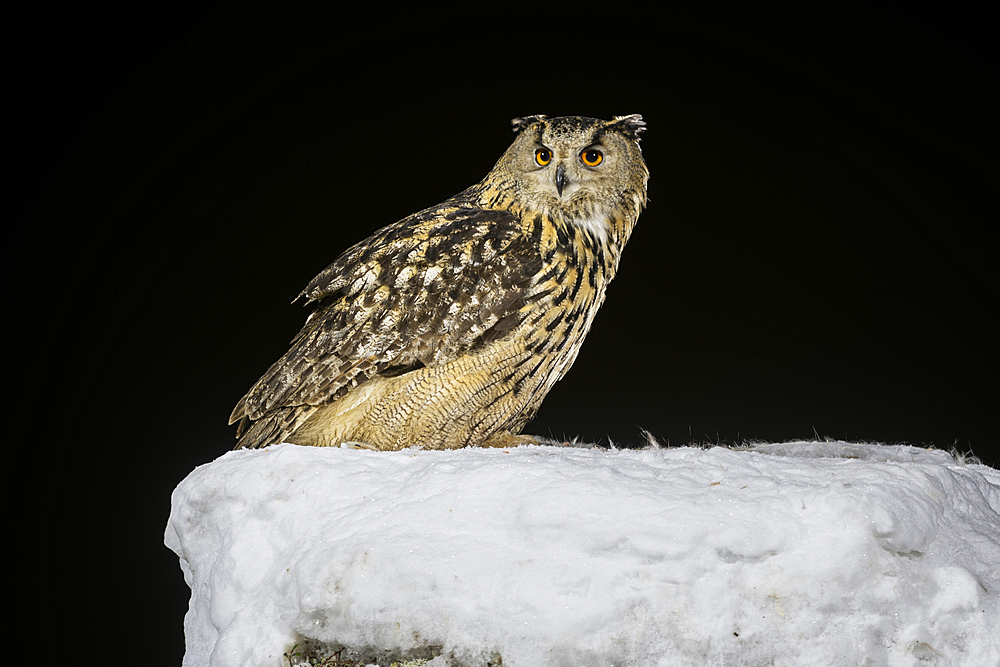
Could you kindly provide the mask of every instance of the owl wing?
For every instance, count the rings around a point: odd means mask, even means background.
[[[520,218],[508,212],[473,207],[450,201],[392,224],[347,251],[313,280],[300,295],[318,305],[285,353],[236,406],[229,423],[245,418],[255,421],[280,408],[323,405],[376,375],[398,375],[420,367],[443,363],[465,352],[503,337],[525,319],[525,304],[543,295],[537,292],[536,279],[543,265],[536,234],[524,234]]]

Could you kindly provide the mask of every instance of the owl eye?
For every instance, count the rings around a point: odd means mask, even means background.
[[[581,152],[581,160],[588,166],[595,167],[602,163],[604,158],[603,154],[600,150],[594,149],[589,149]]]
[[[550,150],[546,148],[538,148],[535,152],[535,160],[538,165],[542,166],[546,166],[551,162],[552,158],[552,154]]]

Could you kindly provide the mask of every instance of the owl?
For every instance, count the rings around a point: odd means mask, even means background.
[[[229,423],[239,422],[236,448],[255,448],[283,442],[319,446],[359,443],[377,450],[397,450],[414,446],[433,449],[542,443],[542,439],[520,434],[551,388],[571,367],[618,268],[620,255],[646,202],[648,172],[639,144],[645,125],[640,115],[621,116],[609,121],[575,116],[551,118],[538,115],[513,119],[515,140],[483,180],[449,199],[385,227],[347,251],[311,281],[301,294],[314,309],[288,349],[236,405]]]

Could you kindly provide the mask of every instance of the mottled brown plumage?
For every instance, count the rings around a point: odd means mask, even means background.
[[[645,126],[639,115],[605,121],[587,118],[532,116],[513,120],[516,140],[484,180],[448,200],[383,228],[345,252],[299,294],[317,305],[289,349],[236,405],[229,423],[239,421],[237,449],[286,442],[322,446],[356,441],[384,451],[416,446],[439,449],[469,446],[505,446],[537,440],[518,433],[536,412],[546,394],[572,364],[618,266],[620,254],[645,203],[648,174],[638,143]]]

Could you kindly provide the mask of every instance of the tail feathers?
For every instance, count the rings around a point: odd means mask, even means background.
[[[238,440],[234,449],[253,448],[260,448],[285,442],[319,407],[306,405],[276,409],[268,412],[252,422],[247,416],[242,416],[237,433]]]
[[[247,423],[246,412],[246,402],[248,394],[241,398],[230,415],[228,423],[230,425],[240,420],[237,437],[244,431]]]

